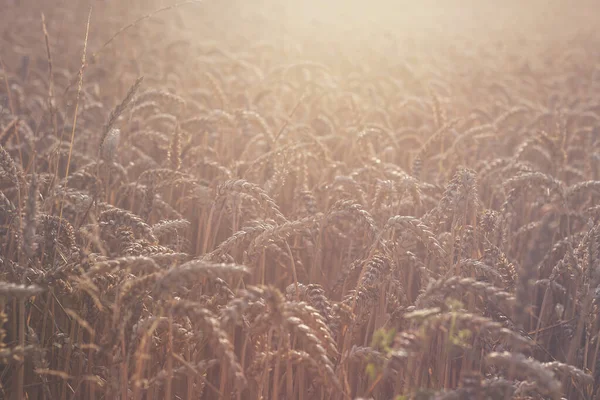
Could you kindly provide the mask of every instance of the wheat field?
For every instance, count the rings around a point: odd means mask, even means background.
[[[356,399],[417,400],[600,399],[600,183],[600,25],[592,1],[504,1],[395,2],[239,1],[0,0],[0,399],[91,400],[226,399]]]

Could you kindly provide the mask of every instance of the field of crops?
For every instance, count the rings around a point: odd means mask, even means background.
[[[592,1],[503,1],[393,2],[258,0],[189,1],[180,4],[164,0],[0,0],[0,400],[316,399],[437,400],[600,399],[600,25]]]

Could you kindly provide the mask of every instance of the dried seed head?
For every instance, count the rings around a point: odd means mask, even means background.
[[[101,145],[101,159],[107,162],[112,162],[116,155],[119,143],[120,137],[120,130],[116,128],[112,128],[107,134],[104,141]]]

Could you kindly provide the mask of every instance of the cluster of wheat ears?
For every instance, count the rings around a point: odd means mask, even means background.
[[[586,35],[554,42],[521,37],[525,51],[496,43],[409,52],[399,61],[397,54],[370,54],[370,64],[336,52],[327,62],[303,61],[290,43],[229,37],[213,14],[203,20],[212,38],[185,38],[182,33],[187,5],[165,7],[150,14],[125,13],[126,2],[99,2],[93,11],[78,2],[23,0],[4,4],[0,15],[0,398],[13,399],[433,399],[600,399],[600,204],[600,115],[598,42]],[[55,3],[44,15],[37,6]]]

